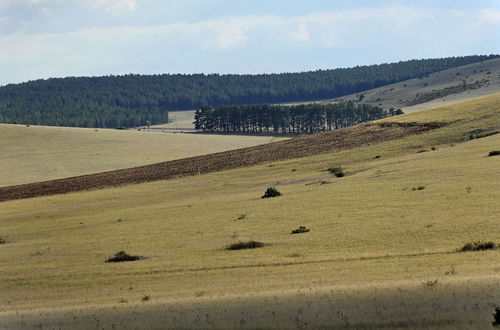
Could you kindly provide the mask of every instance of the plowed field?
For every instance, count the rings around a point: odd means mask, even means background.
[[[436,122],[432,123],[392,123],[364,124],[347,128],[292,139],[269,144],[223,152],[187,158],[138,167],[42,182],[0,188],[0,201],[4,201],[96,189],[168,179],[176,177],[221,171],[264,163],[308,156],[323,153],[334,152],[364,145],[377,143],[400,138],[410,135],[417,134],[444,126],[444,123]]]

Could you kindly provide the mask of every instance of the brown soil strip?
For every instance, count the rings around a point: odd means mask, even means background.
[[[48,181],[0,188],[0,202],[3,201],[81,191],[148,182],[198,174],[216,172],[270,162],[303,157],[323,153],[334,152],[369,144],[392,140],[442,127],[445,123],[381,123],[379,124],[363,124],[346,128],[263,145],[217,153],[187,158],[138,167]]]

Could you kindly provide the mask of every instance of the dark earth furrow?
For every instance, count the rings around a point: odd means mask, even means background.
[[[199,156],[158,163],[149,165],[68,178],[6,187],[0,187],[0,201],[12,200],[59,194],[148,182],[198,174],[215,172],[265,163],[309,156],[323,153],[334,152],[370,144],[383,142],[421,133],[444,126],[445,123],[436,122],[430,123],[370,123],[322,133],[294,138],[289,140],[240,149]]]

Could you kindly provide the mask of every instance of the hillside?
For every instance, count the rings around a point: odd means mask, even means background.
[[[101,127],[133,127],[165,123],[168,119],[168,110],[195,109],[205,105],[247,104],[307,101],[337,97],[385,85],[476,62],[499,57],[495,55],[490,56],[472,56],[414,60],[395,63],[295,73],[249,75],[206,75],[202,74],[190,75],[136,75],[93,77],[73,77],[32,81],[0,87],[0,122],[58,126]]]
[[[387,123],[382,125],[367,124],[345,129],[341,129],[311,136],[306,136],[259,146],[175,160],[144,166],[82,176],[9,187],[0,187],[0,201],[49,195],[131,184],[168,179],[183,176],[215,172],[281,160],[290,159],[343,150],[373,143],[395,139],[414,134],[420,133],[441,127],[443,123],[404,124],[396,123]]]
[[[430,74],[425,76],[404,81],[378,88],[342,97],[341,100],[349,100],[381,106],[385,109],[393,108],[397,109],[401,109],[406,113],[428,108],[453,102],[461,101],[481,96],[497,93],[500,91],[500,59],[493,59],[466,65]],[[326,103],[339,100],[340,99],[324,101]]]
[[[0,173],[4,173],[0,178],[0,186],[6,186],[57,179],[156,163],[158,162],[247,147],[270,142],[272,138],[265,136],[225,136],[192,134],[186,135],[146,132],[142,131],[51,127],[0,124]]]
[[[429,131],[353,148],[223,171],[104,189],[2,202],[0,210],[0,236],[5,242],[0,245],[0,329],[64,328],[69,329],[108,328],[133,329],[138,327],[192,329],[319,328],[352,329],[394,328],[491,329],[495,305],[500,305],[500,249],[475,252],[458,252],[465,243],[477,240],[499,242],[498,221],[500,193],[499,156],[487,157],[491,151],[500,147],[500,110],[500,98],[497,94],[383,120],[372,125],[392,122],[447,122],[446,126]],[[251,250],[228,251],[227,244],[250,239],[265,243],[263,247]],[[145,258],[134,262],[106,263],[105,259],[122,250]],[[276,198],[260,199],[266,188],[274,184],[283,195]],[[344,167],[345,177],[334,177],[327,168]],[[303,225],[311,231],[293,236],[289,232]]]

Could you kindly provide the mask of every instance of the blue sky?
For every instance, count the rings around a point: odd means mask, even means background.
[[[302,71],[398,61],[406,59],[500,53],[500,0],[445,1],[431,0],[408,1],[260,0],[7,0],[0,0],[0,85],[50,77],[81,76],[136,73],[261,73]]]

